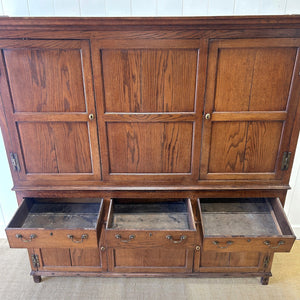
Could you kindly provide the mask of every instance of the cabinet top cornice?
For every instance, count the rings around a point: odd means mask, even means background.
[[[275,16],[224,16],[202,17],[0,17],[0,30],[26,30],[30,29],[39,30],[51,29],[62,30],[94,30],[109,29],[128,30],[129,28],[150,29],[157,27],[171,30],[180,28],[199,29],[238,29],[261,28],[300,28],[300,15],[280,15]]]

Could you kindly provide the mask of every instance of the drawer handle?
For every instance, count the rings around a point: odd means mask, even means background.
[[[115,237],[116,239],[120,239],[121,242],[125,242],[126,243],[134,239],[135,237],[135,235],[133,234],[129,235],[128,239],[126,240],[127,239],[122,239],[122,236],[120,234],[116,234]]]
[[[67,235],[68,238],[72,240],[71,241],[78,244],[79,243],[83,243],[84,239],[88,239],[88,234],[82,234],[81,239],[74,239],[74,236],[72,235]]]
[[[276,249],[280,247],[280,246],[285,244],[285,241],[281,240],[277,243],[277,246],[271,246],[271,242],[267,240],[263,242],[265,243],[263,244],[267,245],[270,249]]]
[[[20,239],[24,242],[30,242],[34,239],[38,237],[37,236],[36,234],[31,234],[28,239],[24,238],[22,234],[16,234],[16,238]]]
[[[166,238],[167,239],[171,241],[176,244],[183,242],[186,238],[187,240],[187,236],[185,235],[181,235],[179,239],[180,240],[174,240],[172,236],[171,235],[167,235]]]
[[[218,247],[218,248],[222,249],[226,249],[227,248],[235,242],[232,241],[228,241],[226,242],[226,246],[220,246],[220,242],[218,241],[213,241],[212,243]]]

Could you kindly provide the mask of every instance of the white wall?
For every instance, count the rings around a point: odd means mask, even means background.
[[[220,15],[244,15],[267,14],[300,14],[300,0],[0,0],[0,14],[11,16],[183,16]]]
[[[300,0],[0,0],[0,15],[15,16],[107,16],[195,16],[218,15],[235,15],[300,14]],[[4,229],[17,207],[15,195],[11,192],[12,182],[1,134],[0,135],[0,238],[4,236]],[[288,195],[285,209],[299,239],[300,236],[300,143],[298,143],[297,153],[292,173],[290,184],[292,188]]]

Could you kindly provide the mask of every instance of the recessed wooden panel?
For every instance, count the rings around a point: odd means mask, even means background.
[[[19,134],[24,157],[25,166],[28,173],[91,173],[92,170],[88,126],[85,122],[47,122],[43,123],[37,122],[22,122],[18,124]]]
[[[44,249],[40,249],[40,251],[42,258],[43,265],[44,267],[49,266],[71,266],[71,262],[69,249],[67,248],[42,248]]]
[[[256,252],[248,252],[246,253],[242,252],[238,252],[236,253],[230,253],[230,261],[229,263],[230,267],[257,267],[259,266],[260,258],[260,253]]]
[[[209,173],[218,173],[223,172],[230,173],[243,172],[245,146],[247,134],[247,122],[215,122],[212,124],[211,145],[209,163]]]
[[[107,123],[107,128],[110,168],[110,173],[189,173],[191,169],[193,122],[171,122],[169,123]]]
[[[70,251],[72,266],[101,266],[100,255],[98,248],[91,248],[79,249],[71,248]]]
[[[214,268],[221,267],[258,267],[260,262],[260,252],[233,252],[235,253],[225,252],[221,253],[212,251],[203,251],[201,258],[201,267],[210,267]]]
[[[269,48],[265,49],[258,49],[256,53],[256,58],[253,70],[252,90],[249,110],[254,111],[262,111],[266,110],[273,111],[278,111],[285,110],[287,103],[296,56],[297,48]]]
[[[253,66],[255,59],[255,49],[219,49],[219,53],[217,69],[216,87],[215,96],[215,111],[239,111],[248,110],[249,101],[249,97],[251,90],[251,86]]]
[[[171,249],[163,248],[148,248],[124,249],[120,248],[118,249],[114,249],[114,259],[115,267],[138,267],[142,268],[153,267],[160,267],[164,268],[169,267],[169,268],[176,267],[186,267],[187,261],[187,250],[184,248]]]
[[[233,48],[219,49],[215,98],[215,111],[278,111],[285,110],[287,103],[296,55],[296,48],[252,48]]]
[[[282,122],[214,122],[212,126],[211,145],[209,163],[209,173],[239,173],[262,172],[275,172],[275,167],[282,130]]]
[[[229,258],[230,254],[228,253],[221,253],[208,251],[204,251],[201,255],[201,266],[204,267],[227,267],[229,264]]]
[[[247,140],[245,151],[244,172],[274,172],[281,137],[282,127],[282,122],[250,122],[248,127]]]
[[[152,49],[147,49],[143,50],[101,50],[102,57],[104,88],[106,112],[190,112],[194,110],[196,83],[197,61],[197,49],[178,49],[174,50]]]
[[[18,49],[9,49],[3,51],[7,69],[14,108],[16,112],[82,112],[86,111],[83,77],[81,54],[80,49],[31,49],[22,48]]]

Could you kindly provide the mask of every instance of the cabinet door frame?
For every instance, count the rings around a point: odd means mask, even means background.
[[[93,72],[95,80],[95,89],[98,120],[97,118],[99,133],[100,145],[102,161],[102,173],[104,181],[117,182],[144,182],[148,181],[153,182],[193,182],[198,179],[202,122],[202,114],[206,72],[207,54],[207,39],[176,40],[172,39],[163,39],[152,40],[148,39],[128,40],[91,40],[93,67]],[[167,50],[190,49],[197,50],[197,59],[195,88],[194,110],[187,112],[164,112],[160,111],[156,112],[106,112],[105,103],[105,92],[102,55],[98,53],[106,49],[113,50],[145,50],[149,49],[160,50],[166,49]],[[148,172],[112,172],[111,169],[107,125],[112,124],[121,123],[129,124],[136,123],[138,127],[142,123],[150,123],[179,124],[181,123],[192,124],[191,159],[190,168],[189,172],[165,172]]]
[[[1,94],[8,128],[12,138],[12,144],[13,152],[17,153],[20,165],[20,171],[15,173],[19,181],[24,181],[47,182],[50,180],[101,180],[101,169],[96,118],[95,101],[94,96],[91,64],[90,47],[89,41],[85,40],[0,40],[0,48],[2,52],[6,49],[42,49],[49,50],[53,49],[72,50],[80,50],[81,64],[83,78],[84,92],[85,112],[15,112],[13,102],[4,55],[2,54],[0,58],[0,68],[2,71],[2,76],[6,78],[0,82]],[[91,163],[91,173],[27,173],[18,127],[17,122],[40,122],[44,123],[51,122],[78,122],[87,124],[87,128]],[[94,120],[89,120],[89,114],[93,114]]]
[[[208,69],[207,73],[206,96],[204,110],[204,114],[209,113],[211,118],[203,120],[203,126],[200,169],[199,180],[215,180],[226,179],[233,180],[237,179],[241,180],[245,179],[249,180],[283,180],[287,178],[289,172],[280,170],[283,157],[285,151],[290,152],[295,152],[295,145],[290,145],[290,140],[293,130],[293,125],[299,103],[300,83],[300,39],[280,38],[268,38],[266,39],[218,39],[210,41],[209,46]],[[296,52],[289,94],[285,111],[257,111],[227,112],[215,112],[214,107],[217,77],[217,73],[219,54],[219,48],[225,49],[254,48],[295,48]],[[281,135],[275,165],[274,172],[259,172],[237,173],[231,172],[209,173],[209,166],[212,132],[212,123],[219,121],[229,122],[236,121],[264,121],[268,122],[277,121],[282,121],[282,126]]]

